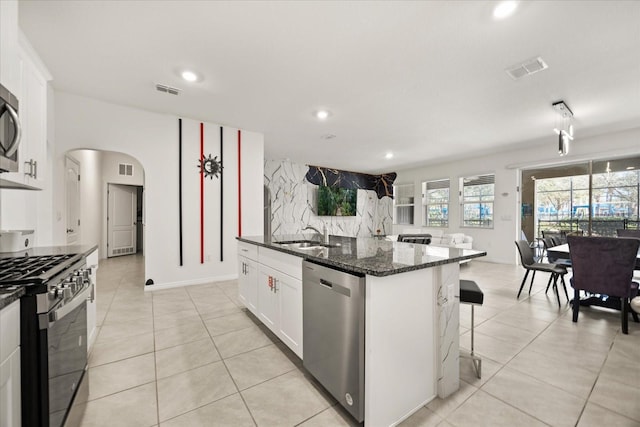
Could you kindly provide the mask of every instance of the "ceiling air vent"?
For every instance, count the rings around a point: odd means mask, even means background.
[[[118,174],[121,176],[133,176],[133,165],[131,164],[119,164],[118,169],[119,169]]]
[[[156,84],[156,89],[160,92],[162,92],[174,95],[179,95],[179,94],[181,90],[180,89],[161,84]]]
[[[517,80],[525,76],[534,74],[540,71],[547,69],[548,65],[545,63],[541,57],[537,57],[523,62],[507,69],[506,71],[509,76],[515,80]]]

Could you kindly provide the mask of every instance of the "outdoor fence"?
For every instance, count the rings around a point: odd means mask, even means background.
[[[616,237],[616,229],[631,229],[636,230],[640,229],[640,220],[620,219],[593,219],[591,222],[591,235],[596,236],[605,236]],[[588,235],[589,221],[585,219],[558,219],[556,220],[538,220],[538,235],[542,238],[542,231],[557,231],[566,233],[580,231],[584,232],[584,235]]]

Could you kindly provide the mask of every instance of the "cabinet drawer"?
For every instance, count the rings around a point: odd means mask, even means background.
[[[294,278],[301,280],[302,278],[302,264],[303,258],[262,247],[259,247],[259,262]]]
[[[238,241],[238,254],[252,260],[257,261],[258,259],[258,246],[256,245]]]

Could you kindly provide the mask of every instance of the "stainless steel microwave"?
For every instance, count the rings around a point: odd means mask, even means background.
[[[17,98],[3,86],[0,83],[0,172],[18,172],[18,147],[20,142],[21,132],[21,128],[18,115],[19,105]]]

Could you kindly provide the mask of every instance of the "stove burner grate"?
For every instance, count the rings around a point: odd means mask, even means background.
[[[40,275],[46,275],[48,271],[65,262],[76,255],[71,254],[64,255],[29,256],[0,259],[0,286],[4,286],[31,281],[41,281]]]

